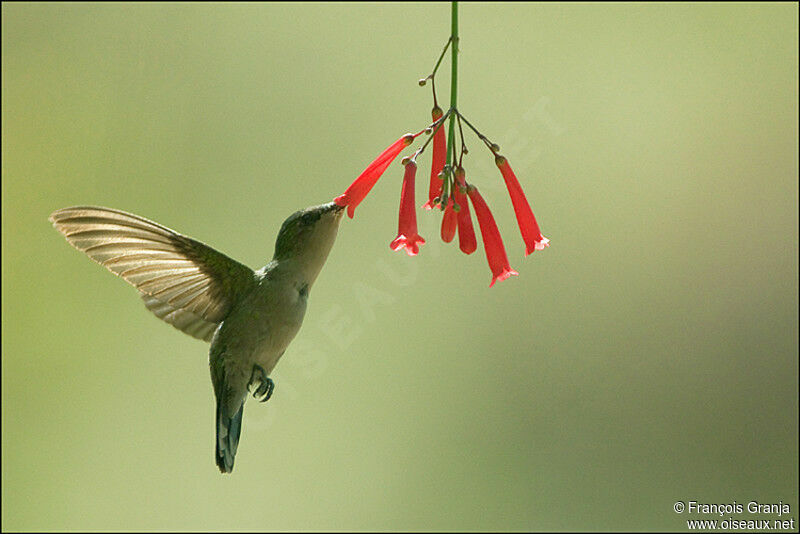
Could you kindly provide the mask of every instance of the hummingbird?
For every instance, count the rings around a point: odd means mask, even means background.
[[[269,375],[299,330],[305,314],[309,291],[319,274],[335,241],[344,209],[332,202],[296,211],[284,221],[277,235],[273,259],[263,267],[255,271],[202,243],[142,217],[115,209],[87,206],[63,208],[52,213],[48,219],[71,245],[136,288],[147,309],[182,332],[210,343],[209,366],[216,403],[216,464],[222,473],[232,473],[240,436],[244,403],[249,393],[262,403],[270,398],[276,386]]]

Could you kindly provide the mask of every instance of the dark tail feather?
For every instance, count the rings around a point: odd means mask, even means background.
[[[235,415],[231,419],[225,416],[218,401],[217,406],[216,455],[216,463],[222,473],[231,473],[232,471],[241,431],[241,427],[244,402],[239,408]]]

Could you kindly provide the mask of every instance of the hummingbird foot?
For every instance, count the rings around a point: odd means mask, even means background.
[[[251,390],[253,397],[263,403],[270,399],[275,387],[273,380],[269,378],[263,368],[257,365],[253,367],[253,372],[250,383],[250,388],[256,388]]]

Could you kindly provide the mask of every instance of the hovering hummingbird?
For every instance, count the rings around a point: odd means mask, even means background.
[[[275,387],[269,375],[300,328],[306,311],[308,293],[323,266],[334,243],[344,209],[331,202],[296,212],[284,221],[277,236],[274,257],[267,265],[255,271],[204,244],[137,215],[102,207],[69,207],[54,212],[49,219],[70,244],[135,287],[149,310],[161,319],[193,337],[210,342],[209,363],[216,403],[216,463],[222,473],[232,472],[240,435],[244,403],[249,389],[262,403],[269,399]]]

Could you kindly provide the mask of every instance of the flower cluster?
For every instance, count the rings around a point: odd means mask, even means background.
[[[452,242],[458,232],[460,250],[469,255],[478,248],[469,205],[471,201],[478,223],[487,259],[492,275],[490,286],[518,273],[511,268],[500,233],[490,209],[476,187],[467,182],[462,159],[468,152],[464,139],[462,123],[467,125],[490,150],[506,185],[526,249],[525,256],[549,246],[549,240],[543,236],[526,196],[508,160],[499,153],[500,147],[482,134],[454,107],[445,112],[437,105],[434,78],[438,64],[433,73],[419,82],[422,86],[430,79],[433,90],[434,106],[432,110],[432,123],[418,133],[403,135],[383,151],[334,202],[340,206],[347,207],[348,217],[353,218],[355,208],[360,204],[388,167],[404,149],[423,133],[428,135],[426,142],[409,157],[403,158],[404,171],[399,211],[398,236],[389,244],[392,250],[404,249],[411,256],[418,255],[420,246],[426,242],[418,233],[416,214],[415,181],[418,158],[432,142],[432,161],[427,201],[421,206],[426,210],[437,208],[443,212],[441,231],[441,239],[447,243]],[[460,135],[460,151],[456,150],[455,123]],[[444,124],[450,118],[450,135],[446,139]]]

